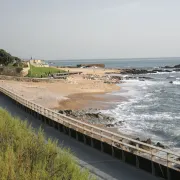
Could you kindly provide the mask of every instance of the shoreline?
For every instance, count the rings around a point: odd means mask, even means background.
[[[93,79],[89,79],[89,68],[86,74],[69,76],[66,80],[62,80],[47,82],[27,82],[11,80],[0,80],[0,85],[24,97],[29,100],[46,107],[52,109],[60,109],[71,108],[78,109],[82,108],[90,103],[94,106],[99,107],[92,101],[103,101],[104,98],[99,96],[111,92],[116,91],[120,89],[120,87],[113,83],[105,83],[103,77],[105,73],[104,69],[97,70],[102,74],[97,77],[94,75],[92,75]]]
[[[101,73],[100,78],[95,76],[95,73],[92,77],[96,79],[90,79],[86,78],[88,74],[93,69],[88,69],[87,74],[83,73],[82,75],[75,75],[71,76],[66,80],[60,80],[56,82],[47,83],[43,82],[30,82],[8,81],[3,81],[5,82],[0,81],[0,85],[2,84],[8,88],[13,92],[18,93],[25,98],[43,106],[47,107],[51,109],[60,110],[73,110],[77,111],[83,109],[88,111],[89,108],[93,108],[99,110],[105,110],[110,108],[115,105],[116,102],[127,100],[127,97],[123,97],[120,95],[112,97],[111,93],[119,91],[120,87],[115,84],[111,84],[105,83],[103,79],[99,79],[104,75],[103,68]],[[109,130],[116,133],[130,137],[134,139],[139,137],[141,140],[145,138],[138,135],[122,132],[119,129],[121,125],[119,125],[112,127],[107,127],[101,123],[96,123],[95,125]],[[153,136],[147,136],[151,138],[153,144]],[[162,142],[160,139],[156,139],[160,142]],[[163,142],[163,145],[167,144]],[[86,71],[86,69],[83,70]]]

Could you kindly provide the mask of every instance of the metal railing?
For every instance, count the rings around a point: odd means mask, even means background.
[[[97,127],[88,123],[79,121],[79,120],[69,117],[49,109],[41,106],[25,99],[18,95],[2,87],[0,87],[0,91],[11,98],[19,103],[48,118],[67,127],[74,129],[84,134],[101,141],[109,144],[115,147],[134,154],[145,158],[171,168],[176,169],[174,170],[180,171],[180,169],[176,166],[180,166],[180,154],[158,147],[127,137],[123,135],[118,134],[102,128]]]

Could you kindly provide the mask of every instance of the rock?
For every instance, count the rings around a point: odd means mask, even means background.
[[[173,66],[166,66],[162,68],[168,68],[166,69],[171,68],[180,68],[180,64]]]
[[[119,74],[146,74],[151,73],[166,72],[173,72],[171,70],[163,69],[155,69],[151,70],[143,69],[123,69],[123,71]]]
[[[63,110],[59,110],[58,113],[62,114],[66,114],[65,113]]]
[[[106,123],[111,122],[115,119],[113,118],[108,116],[101,113],[97,111],[97,109],[93,110],[95,109],[90,109],[86,110],[78,110],[74,111],[70,110],[59,110],[59,113],[69,116],[73,118],[79,119],[85,121],[87,121],[91,123],[95,123],[108,124]]]
[[[149,144],[153,143],[152,142],[150,138],[146,139],[148,140],[142,141],[141,142]]]
[[[106,127],[114,127],[114,125],[112,124],[106,124]]]
[[[148,72],[148,70],[138,69],[123,69],[123,71],[119,74],[147,74]]]
[[[71,110],[59,110],[59,112],[60,114],[71,115],[73,111]]]
[[[105,64],[79,64],[77,65],[78,69],[80,67],[86,68],[90,67],[94,67],[105,68]]]
[[[150,80],[155,78],[150,77],[140,76],[139,79],[145,79]]]
[[[110,124],[106,124],[106,127],[114,127],[121,126],[124,121],[119,121],[113,124],[111,122]],[[114,119],[110,117],[106,118],[111,121],[115,120]]]
[[[174,67],[168,66],[163,67],[166,68],[172,68]]]
[[[165,146],[159,142],[157,142],[156,146],[161,148],[165,149]]]
[[[180,64],[176,65],[175,64],[174,68],[180,68]]]

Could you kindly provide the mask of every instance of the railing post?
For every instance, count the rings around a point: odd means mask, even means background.
[[[138,147],[139,149],[139,145],[140,144],[136,143],[136,149],[137,147],[136,152],[137,150],[136,157],[136,167],[139,168],[139,159],[138,158],[139,152]]]
[[[155,173],[154,160],[155,156],[153,154],[153,149],[151,147],[151,165],[152,171],[152,175],[155,175]]]
[[[169,158],[171,154],[169,153],[167,153],[167,179],[170,180],[171,180],[171,176],[169,167],[170,165]]]
[[[68,131],[70,138],[71,136],[71,126],[70,123],[68,128],[70,129],[68,129],[69,133]]]
[[[114,157],[114,135],[111,135],[111,147],[112,153],[112,157]]]
[[[94,149],[94,144],[93,139],[94,135],[93,137],[93,127],[91,127],[91,145]]]
[[[78,140],[78,128],[76,126],[76,140]]]
[[[86,139],[85,134],[86,136],[86,130],[84,130],[84,124],[83,126],[83,136],[84,144],[86,144]]]
[[[101,137],[101,152],[104,152],[103,140],[102,135],[103,133],[101,129],[100,133]]]

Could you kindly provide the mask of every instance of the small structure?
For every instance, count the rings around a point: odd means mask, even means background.
[[[30,60],[30,64],[34,65],[32,66],[41,67],[49,67],[49,64],[45,63],[44,60],[34,59],[35,60]]]
[[[105,68],[105,64],[78,64],[77,67],[81,67],[80,68],[82,67],[85,68],[96,67],[101,68]]]
[[[52,77],[55,79],[66,79],[68,77],[69,73],[67,72],[63,73],[56,73],[52,74]]]

